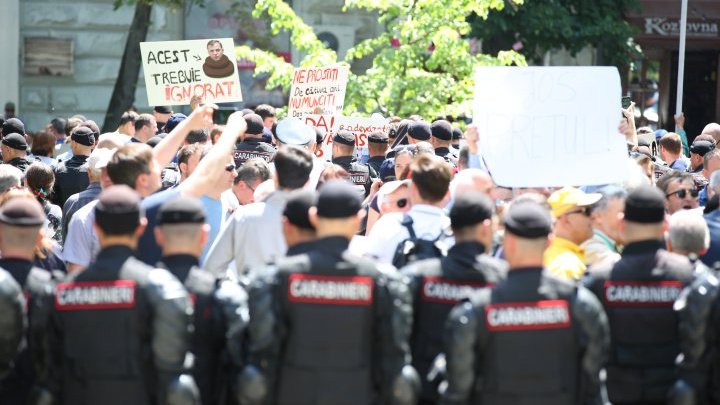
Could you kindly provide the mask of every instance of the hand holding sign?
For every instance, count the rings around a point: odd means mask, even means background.
[[[210,128],[213,126],[213,115],[214,111],[218,108],[216,104],[207,104],[200,107],[195,108],[188,118],[188,125],[190,130],[197,130],[201,129]]]

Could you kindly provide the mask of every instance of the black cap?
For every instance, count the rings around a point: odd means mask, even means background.
[[[172,224],[201,224],[205,222],[206,218],[204,207],[200,201],[191,197],[180,196],[163,204],[159,210],[157,216],[157,225]]]
[[[40,226],[45,222],[46,218],[44,211],[40,204],[35,199],[21,198],[14,198],[5,203],[0,210],[0,222],[13,226]]]
[[[153,112],[154,111],[161,114],[168,114],[172,113],[172,107],[170,106],[156,106],[153,108]]]
[[[74,128],[71,134],[71,140],[76,142],[82,145],[89,146],[94,145],[95,141],[94,131],[87,127],[83,126],[79,126]]]
[[[419,121],[415,122],[411,122],[408,126],[408,135],[414,139],[422,141],[426,141],[430,139],[432,135],[431,127],[430,124],[424,121]]]
[[[92,120],[84,120],[80,125],[80,126],[84,126],[91,129],[93,132],[96,138],[99,137],[100,133],[100,129],[96,122]]]
[[[494,203],[484,194],[479,192],[473,191],[456,196],[449,214],[452,228],[457,229],[478,224],[492,217],[494,210]]]
[[[655,187],[649,186],[641,186],[631,191],[628,195],[625,201],[625,211],[624,216],[626,221],[646,224],[655,223],[655,224],[663,222],[665,215],[665,198],[661,190]]]
[[[170,133],[179,124],[184,120],[188,117],[187,116],[181,113],[175,113],[170,116],[165,124],[162,129],[162,131],[166,133]]]
[[[351,146],[355,146],[355,136],[350,132],[346,130],[339,130],[335,135],[333,139],[333,142],[337,142],[344,145]]]
[[[453,136],[453,130],[451,125],[448,121],[444,120],[438,120],[433,122],[431,126],[431,130],[432,136],[436,138],[441,140],[448,141],[452,140]]]
[[[462,139],[463,135],[463,133],[461,129],[457,127],[453,127],[452,132],[452,139],[454,140],[458,140]]]
[[[396,137],[400,137],[406,135],[408,131],[409,126],[412,121],[407,119],[402,119],[396,128]]]
[[[264,127],[262,118],[258,115],[254,113],[251,113],[243,116],[247,124],[247,128],[246,133],[253,135],[260,135],[264,133]]]
[[[316,193],[311,190],[304,190],[302,189],[291,192],[287,201],[283,214],[290,223],[300,228],[312,230],[315,229],[310,222],[308,212],[311,207],[315,205],[316,197]]]
[[[344,180],[331,180],[323,185],[319,191],[317,202],[317,216],[325,218],[348,218],[356,215],[361,208],[361,198],[356,188],[348,182]]]
[[[387,144],[389,140],[389,138],[383,133],[379,131],[376,131],[371,133],[368,137],[368,142],[372,143],[383,144]]]
[[[552,221],[550,211],[535,201],[529,200],[524,200],[512,203],[504,217],[504,221],[505,229],[512,234],[524,238],[534,238],[547,237],[552,230]]]
[[[707,153],[715,149],[715,145],[711,142],[703,140],[695,140],[690,147],[690,151],[703,157]]]
[[[139,224],[141,218],[140,197],[133,189],[125,185],[113,185],[103,190],[99,195],[98,202],[94,208],[95,214],[95,220],[98,226],[106,233],[116,235],[125,235],[133,233]]]
[[[11,133],[4,136],[1,143],[13,149],[24,151],[27,150],[28,146],[24,136],[18,133]]]
[[[7,135],[13,133],[25,134],[25,128],[23,123],[17,118],[10,118],[3,122],[2,127],[2,134]]]

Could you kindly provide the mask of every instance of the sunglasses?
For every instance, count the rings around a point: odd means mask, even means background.
[[[229,164],[225,166],[225,171],[230,172],[234,171],[236,167],[234,164]]]
[[[674,192],[666,194],[666,197],[669,197],[673,195],[677,195],[678,198],[683,199],[689,194],[692,198],[697,198],[699,194],[699,190],[695,189],[681,189]]]
[[[408,203],[408,199],[406,198],[401,198],[394,202],[394,204],[399,208],[404,208]],[[387,202],[392,204],[393,202],[389,201]]]
[[[566,212],[566,215],[575,214],[581,214],[585,216],[590,216],[591,214],[591,212],[590,207],[584,207],[578,210]]]

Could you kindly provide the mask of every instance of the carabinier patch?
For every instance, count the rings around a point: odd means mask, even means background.
[[[55,308],[60,311],[93,310],[118,309],[125,309],[135,307],[135,295],[136,283],[132,280],[114,280],[112,281],[82,282],[60,283],[56,286],[55,303]]]
[[[684,286],[681,281],[669,281],[630,282],[624,281],[605,281],[604,286],[604,298],[607,305],[613,307],[642,306],[671,307],[681,292]]]
[[[485,311],[486,323],[488,330],[497,332],[508,331],[538,330],[549,329],[560,329],[570,327],[571,321],[568,302],[564,300],[544,300],[533,302],[521,302],[492,304],[485,306]]]
[[[271,160],[272,154],[268,152],[264,152],[241,150],[233,150],[233,158],[238,165],[241,164],[250,159],[256,158],[260,158],[264,159],[268,164]]]
[[[361,276],[321,276],[302,274],[292,274],[289,276],[288,295],[288,299],[292,302],[334,305],[353,305],[366,306],[371,304],[373,299],[373,290],[374,284],[371,277]]]
[[[362,185],[362,186],[366,185],[368,181],[369,175],[368,173],[362,172],[351,171],[350,174],[350,179],[353,184],[358,185]]]
[[[492,287],[491,284],[476,282],[467,282],[456,280],[447,279],[439,277],[423,277],[422,283],[421,296],[423,301],[449,304],[453,304],[457,303],[461,300],[468,297],[480,289],[485,288]]]

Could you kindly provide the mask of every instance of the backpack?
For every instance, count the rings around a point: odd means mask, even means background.
[[[392,263],[396,268],[400,268],[410,263],[425,259],[446,257],[448,249],[444,240],[449,235],[445,229],[437,238],[431,240],[423,239],[418,239],[412,226],[414,222],[409,215],[405,214],[401,223],[408,231],[409,237],[398,244],[393,259]]]

